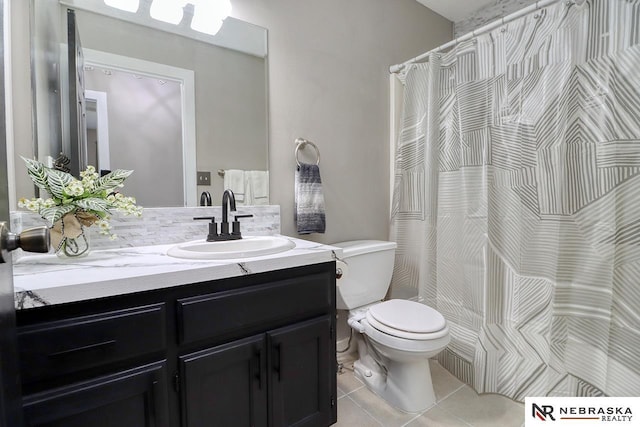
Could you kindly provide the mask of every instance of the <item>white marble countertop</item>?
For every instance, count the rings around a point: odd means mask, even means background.
[[[43,305],[58,304],[163,288],[289,268],[332,261],[342,253],[338,248],[304,240],[287,237],[296,244],[295,248],[281,253],[244,259],[214,260],[195,260],[176,258],[167,255],[167,250],[174,245],[149,246],[92,251],[88,256],[77,259],[63,259],[51,254],[23,257],[13,265],[16,309],[26,309]]]

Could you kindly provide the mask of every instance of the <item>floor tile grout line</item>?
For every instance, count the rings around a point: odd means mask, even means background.
[[[370,417],[377,422],[380,426],[384,427],[380,420],[378,420],[375,416],[370,413],[364,408],[360,405],[353,399],[347,395],[347,396],[359,409]]]
[[[468,384],[462,383],[460,386],[435,403],[430,407],[401,427],[404,427],[413,421],[422,416],[436,407],[453,417],[464,424],[468,426],[473,427],[473,426],[465,420],[446,410],[439,404],[454,394],[462,389]]]
[[[342,397],[347,396],[363,388],[364,387],[366,387],[363,385],[359,387],[348,392],[348,393],[343,390],[344,395],[342,395],[344,396]]]
[[[459,387],[448,394],[438,401],[435,403],[437,404],[442,402],[446,399],[450,397],[457,392],[466,386],[468,385],[464,383],[463,384],[459,386]]]
[[[401,427],[405,427],[412,422],[416,420],[432,409],[436,406],[437,406],[437,403],[434,403],[432,406],[416,415],[415,417],[411,419],[401,426]]]
[[[459,420],[467,425],[471,427],[473,427],[473,425],[469,423],[450,411],[448,411],[441,406],[440,407],[439,403],[443,402],[467,386],[473,390],[469,384],[463,383],[459,387],[451,392],[441,399],[440,400],[440,401],[436,403],[441,410],[450,415],[456,419]]]
[[[449,415],[470,427],[474,427],[475,426],[466,420],[461,418],[454,413],[438,405],[440,409],[444,412]]]

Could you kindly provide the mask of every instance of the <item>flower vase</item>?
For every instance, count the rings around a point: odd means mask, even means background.
[[[82,233],[77,237],[73,238],[69,237],[64,237],[61,242],[56,251],[56,255],[61,258],[74,258],[86,256],[90,253],[90,246],[89,233],[83,228]]]
[[[67,214],[62,218],[55,222],[51,230],[51,244],[55,251],[57,256],[61,258],[74,258],[86,256],[90,253],[90,242],[88,230],[86,228],[95,221],[94,217],[90,218],[86,218],[86,212],[73,212]]]

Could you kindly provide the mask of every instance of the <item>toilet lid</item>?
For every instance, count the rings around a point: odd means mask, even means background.
[[[436,332],[441,330],[446,327],[446,322],[443,316],[437,311],[423,304],[407,300],[394,299],[377,304],[369,308],[368,313],[374,320],[387,327],[400,331],[421,334],[426,334]]]

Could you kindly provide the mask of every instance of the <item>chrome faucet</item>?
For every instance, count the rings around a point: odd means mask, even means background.
[[[212,206],[212,201],[211,194],[207,191],[203,191],[200,198],[200,206]]]

